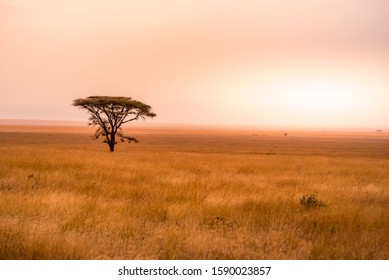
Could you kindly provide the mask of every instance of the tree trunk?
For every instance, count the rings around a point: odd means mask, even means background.
[[[114,152],[115,140],[115,134],[113,133],[111,133],[111,137],[109,145],[110,149],[110,152]]]

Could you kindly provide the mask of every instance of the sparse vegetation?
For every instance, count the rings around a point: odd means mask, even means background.
[[[251,137],[252,133],[237,132],[137,130],[133,134],[142,136],[142,144],[118,146],[118,152],[108,156],[104,148],[96,142],[91,142],[88,133],[0,133],[0,259],[389,259],[389,159],[387,155],[389,141],[384,134],[348,136],[342,135],[319,136],[293,133],[293,141],[279,133],[261,133],[267,136]],[[273,155],[266,155],[269,150],[275,151]],[[319,211],[305,211],[306,207]]]

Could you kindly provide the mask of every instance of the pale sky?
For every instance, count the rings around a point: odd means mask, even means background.
[[[152,106],[158,117],[150,122],[163,123],[227,125],[245,125],[263,127],[355,128],[387,129],[389,125],[389,1],[385,0],[256,0],[52,0],[0,0],[0,119],[87,120],[87,113],[70,106],[73,99],[96,95],[130,96]]]

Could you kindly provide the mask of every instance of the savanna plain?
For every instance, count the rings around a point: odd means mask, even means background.
[[[110,153],[107,145],[91,138],[94,132],[87,128],[33,127],[13,127],[1,126],[0,132],[0,259],[316,259],[389,259],[389,134],[385,132],[305,132],[291,131],[285,136],[283,131],[253,131],[125,128],[124,132],[139,139],[140,143],[119,143],[114,153]]]

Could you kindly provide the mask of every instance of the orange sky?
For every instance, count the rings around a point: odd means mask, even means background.
[[[144,0],[0,0],[0,119],[15,119],[87,120],[87,114],[70,105],[73,99],[94,94],[130,96],[151,105],[159,116],[151,122],[168,123],[242,125],[285,127],[333,128],[389,128],[389,1],[383,0],[294,0],[251,1],[225,0],[170,1]]]

